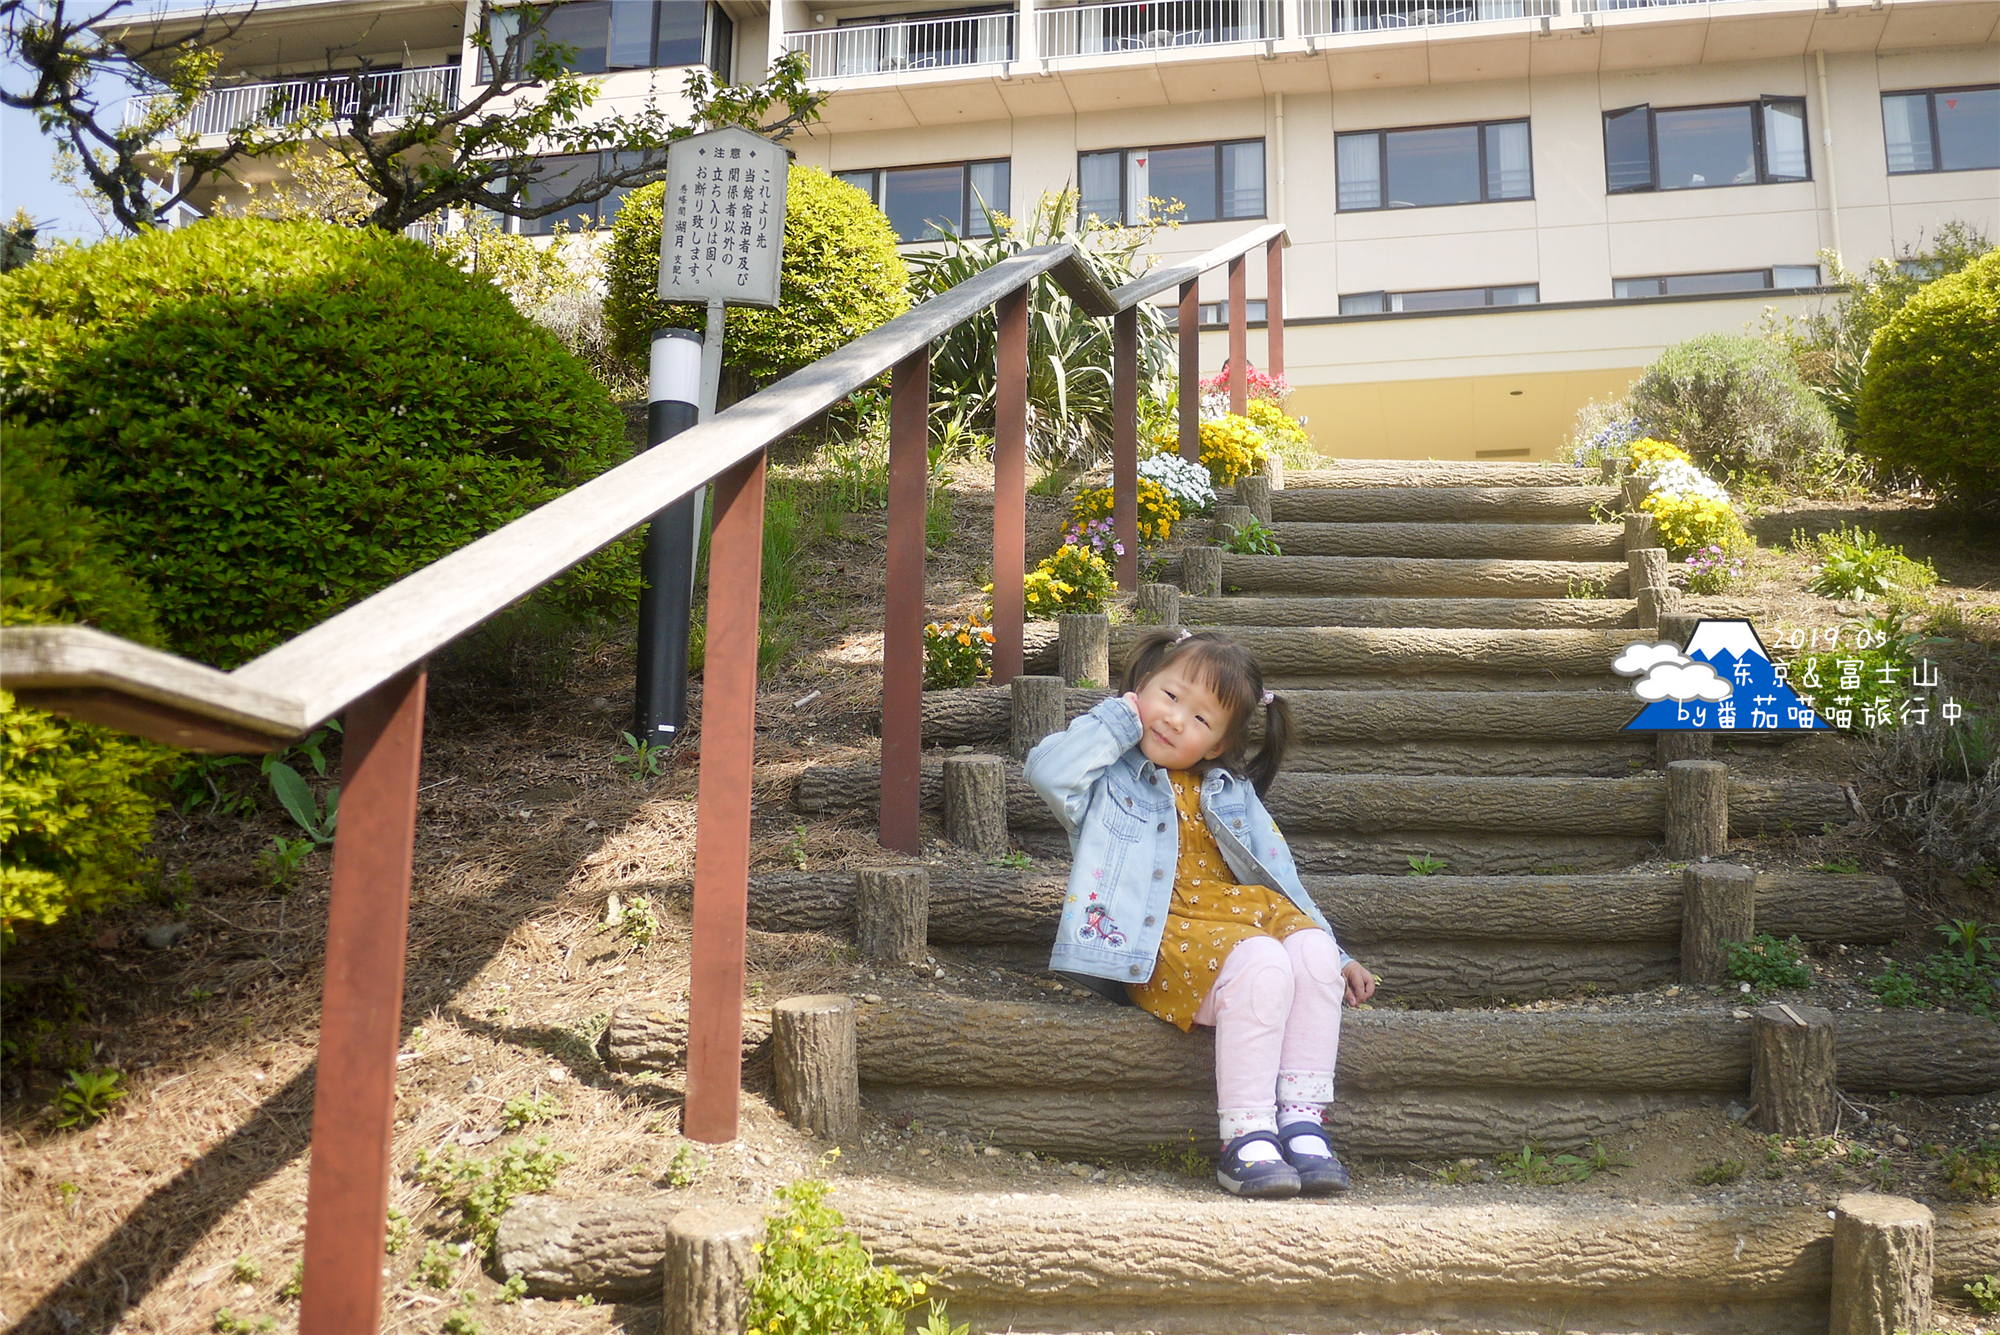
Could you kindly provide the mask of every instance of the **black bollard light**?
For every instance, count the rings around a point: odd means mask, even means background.
[[[660,512],[649,524],[643,550],[637,649],[637,673],[633,735],[642,743],[664,745],[673,742],[685,726],[690,613],[705,486]],[[697,422],[703,336],[696,331],[671,328],[654,331],[651,345],[647,448],[655,448]]]

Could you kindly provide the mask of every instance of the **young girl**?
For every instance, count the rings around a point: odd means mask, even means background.
[[[1222,1156],[1217,1181],[1234,1194],[1264,1198],[1343,1191],[1349,1178],[1324,1135],[1324,1109],[1332,1099],[1342,1001],[1365,1003],[1376,988],[1370,971],[1341,952],[1323,916],[1303,888],[1283,837],[1261,802],[1291,739],[1290,707],[1263,688],[1261,671],[1248,653],[1219,632],[1157,631],[1136,645],[1122,696],[1107,700],[1029,752],[1025,774],[1069,832],[1074,862],[1050,968],[1122,984],[1133,1002],[1187,1032],[1196,1024],[1214,1026]],[[1258,707],[1264,714],[1265,744],[1252,759],[1245,756],[1247,722]]]

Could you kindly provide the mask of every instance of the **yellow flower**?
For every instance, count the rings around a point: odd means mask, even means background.
[[[912,1292],[918,1297],[923,1297],[927,1292],[927,1287],[921,1279],[913,1283],[912,1288]]]
[[[962,632],[956,637],[958,642],[962,646],[969,647],[971,644],[971,639],[966,633]]]

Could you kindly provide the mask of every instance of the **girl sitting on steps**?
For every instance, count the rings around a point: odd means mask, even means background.
[[[1216,1178],[1230,1192],[1256,1198],[1345,1190],[1349,1178],[1324,1135],[1324,1110],[1333,1098],[1341,1004],[1366,1002],[1376,987],[1371,973],[1340,950],[1327,923],[1299,880],[1285,840],[1261,802],[1291,740],[1290,707],[1265,689],[1255,660],[1225,635],[1169,629],[1149,634],[1136,645],[1122,696],[1105,701],[1029,752],[1025,775],[1067,829],[1074,861],[1050,968],[1123,988],[1133,1002],[1186,1032],[1197,1024],[1214,1026],[1222,1156]],[[1245,736],[1252,709],[1264,710],[1265,743],[1253,758],[1245,757]]]

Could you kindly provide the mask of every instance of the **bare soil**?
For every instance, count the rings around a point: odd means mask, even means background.
[[[434,1192],[409,1175],[420,1151],[452,1146],[477,1159],[541,1135],[565,1158],[552,1192],[565,1197],[662,1191],[679,1200],[773,1204],[773,1189],[811,1173],[838,1180],[834,1204],[915,1184],[1088,1196],[1107,1190],[1205,1198],[1215,1191],[1202,1146],[1162,1146],[1148,1162],[1054,1162],[877,1120],[836,1160],[776,1114],[767,1059],[747,1067],[739,1141],[714,1147],[680,1137],[680,1077],[608,1073],[597,1049],[614,1005],[685,1005],[699,733],[653,778],[619,764],[633,668],[629,634],[575,632],[553,648],[442,662],[434,674],[419,814],[392,1196],[409,1236],[387,1262],[385,1330],[435,1332],[463,1300],[484,1331],[655,1331],[656,1304],[509,1303]],[[287,892],[274,888],[257,855],[291,826],[269,801],[245,819],[166,815],[158,827],[159,887],[115,913],[18,943],[6,957],[8,1058],[0,1091],[7,1208],[0,1224],[0,1320],[24,1332],[186,1332],[295,1326],[297,1307],[279,1294],[301,1253],[328,858],[317,853]],[[1839,1134],[1820,1145],[1777,1145],[1713,1109],[1664,1115],[1608,1146],[1588,1180],[1556,1186],[1523,1185],[1499,1162],[1357,1163],[1355,1194],[1363,1200],[1718,1199],[1823,1204],[1858,1186],[1936,1199],[1938,1153],[2000,1139],[2000,1097],[1849,1102]],[[882,516],[862,513],[801,556],[796,649],[760,686],[753,867],[833,870],[876,856],[873,829],[857,820],[799,818],[785,800],[802,766],[878,757]],[[1863,522],[1937,562],[1954,642],[1937,646],[1972,698],[1991,698],[2000,682],[2000,541],[1943,525],[1909,501],[1772,509],[1754,525],[1765,543],[1746,592],[1772,609],[1760,627],[1825,624],[1847,613],[1803,592],[1804,557],[1775,547],[1791,530]],[[868,969],[835,937],[750,933],[748,1006],[815,990],[879,997],[928,992],[1099,1005],[1044,974],[938,952],[923,970]],[[1869,825],[1744,842],[1735,852],[1761,866],[1842,864],[1898,876],[1913,897],[1909,930],[1889,956],[1912,962],[1936,948],[1930,925],[1947,916],[2000,920],[2000,896],[1946,874]],[[953,478],[954,521],[927,569],[933,616],[975,611],[990,573],[990,476],[964,465]],[[126,1096],[93,1128],[56,1130],[50,1104],[67,1067],[123,1071]],[[1810,1000],[1836,1009],[1879,1005],[1862,981],[1882,967],[1875,951],[1816,950]],[[1791,749],[1783,765],[1850,779],[1868,746],[1843,739]],[[1626,998],[1579,996],[1534,1006],[1737,1006],[1747,998],[1669,991]],[[1031,554],[1053,548],[1063,508],[1059,498],[1031,497]],[[502,1129],[509,1101],[552,1096],[560,1111],[516,1135]],[[1966,1305],[1941,1304],[1936,1329],[1967,1335],[2000,1326]],[[649,942],[606,922],[614,894],[627,914],[648,905],[659,923]],[[144,933],[180,921],[190,928],[170,949],[148,949]]]

